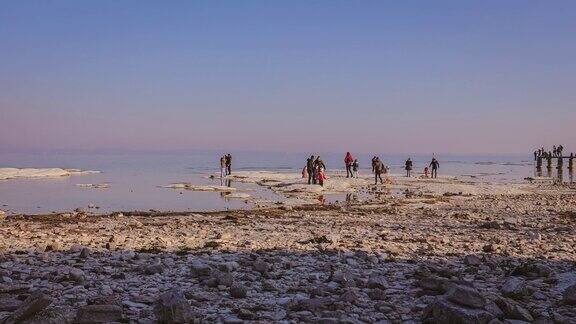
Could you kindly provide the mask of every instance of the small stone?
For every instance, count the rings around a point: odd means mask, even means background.
[[[160,264],[156,264],[152,265],[148,265],[144,267],[144,273],[147,275],[151,275],[163,273],[164,269],[164,267]]]
[[[85,247],[83,248],[82,248],[80,252],[79,257],[84,259],[88,257],[89,255],[90,257],[91,251],[89,248]]]
[[[478,266],[482,264],[482,262],[481,258],[475,255],[466,255],[464,258],[464,264],[468,265],[469,266]]]
[[[229,273],[222,272],[216,271],[216,272],[213,276],[214,279],[216,279],[217,285],[221,285],[227,287],[231,287],[234,282],[234,277]]]
[[[80,283],[84,282],[85,278],[84,273],[81,269],[73,268],[69,271],[69,279],[75,282]]]
[[[368,292],[368,296],[373,300],[384,300],[386,299],[386,295],[384,290],[376,288],[377,289],[373,289]]]
[[[53,241],[53,242],[47,245],[45,250],[46,252],[51,251],[59,251],[61,250],[61,246],[60,242],[56,241]]]
[[[254,261],[253,266],[254,270],[259,272],[261,273],[265,273],[269,271],[270,269],[270,264],[267,262],[261,259],[256,259],[258,260]]]
[[[234,284],[230,287],[229,292],[232,298],[246,298],[247,296],[247,288],[240,284]]]
[[[340,301],[346,302],[349,303],[355,303],[359,298],[358,296],[353,290],[349,289],[350,290],[346,290],[340,297]]]
[[[388,286],[388,284],[386,280],[383,276],[379,275],[371,275],[368,280],[368,288],[372,288],[372,289],[376,288],[381,289],[386,289]]]
[[[191,263],[191,272],[193,276],[198,277],[210,276],[212,270],[210,266],[201,261],[197,260],[196,260]]]
[[[237,314],[240,319],[247,320],[252,320],[256,318],[256,315],[252,312],[249,310],[242,308],[237,311]]]

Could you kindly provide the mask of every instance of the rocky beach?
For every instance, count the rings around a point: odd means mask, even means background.
[[[220,322],[235,323],[246,321],[274,322],[367,323],[576,323],[576,189],[573,184],[555,184],[550,181],[527,181],[512,183],[483,182],[453,177],[430,179],[390,176],[388,184],[373,186],[372,178],[346,179],[340,172],[330,173],[325,187],[307,185],[298,174],[267,172],[239,172],[230,177],[233,181],[252,184],[271,191],[284,198],[278,201],[259,199],[247,191],[189,184],[157,184],[167,190],[196,190],[228,192],[253,204],[253,209],[210,212],[189,212],[121,211],[99,216],[85,209],[45,215],[0,215],[0,323],[105,323],[109,322],[166,323]],[[322,204],[322,197],[331,195],[347,198]]]

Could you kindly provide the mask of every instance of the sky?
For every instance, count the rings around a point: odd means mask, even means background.
[[[337,1],[251,1],[37,0],[0,0],[0,150],[178,150],[211,149],[301,152],[362,152],[419,153],[438,152],[467,154],[488,153],[530,153],[535,147],[559,144],[576,151],[576,1],[487,0],[469,1]]]

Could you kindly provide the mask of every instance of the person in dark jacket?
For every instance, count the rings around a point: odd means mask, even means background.
[[[314,169],[314,157],[312,154],[309,159],[308,157],[307,162],[306,166],[308,175],[308,184],[316,184],[316,181]]]
[[[439,167],[439,162],[434,158],[433,158],[429,165],[431,169],[431,178],[437,178],[437,171]]]
[[[410,177],[411,175],[411,171],[413,168],[413,163],[409,157],[405,162],[405,169],[407,173],[407,177]]]
[[[231,171],[232,157],[230,153],[229,152],[226,156],[226,173],[227,175],[231,175]]]
[[[382,180],[381,174],[385,173],[385,167],[381,160],[378,158],[377,157],[374,163],[375,184],[376,186],[378,183],[378,179],[379,179],[381,184],[383,184],[383,178]]]

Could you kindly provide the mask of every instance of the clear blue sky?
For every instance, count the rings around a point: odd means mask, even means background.
[[[144,1],[44,1],[0,0],[0,149],[212,149],[306,151],[494,153],[531,151],[535,146],[559,144],[576,151],[576,1],[479,1]]]

